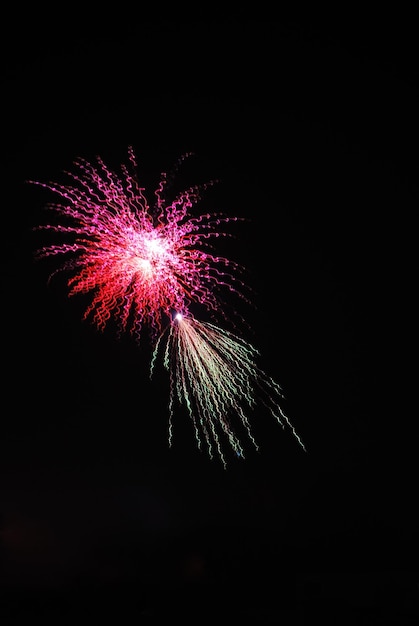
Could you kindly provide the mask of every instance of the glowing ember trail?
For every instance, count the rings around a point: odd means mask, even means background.
[[[172,443],[172,429],[175,402],[185,405],[194,425],[198,448],[205,440],[210,457],[213,457],[213,447],[225,466],[226,462],[221,446],[220,435],[225,436],[238,457],[244,457],[244,452],[237,431],[237,426],[240,426],[257,450],[258,446],[252,435],[248,418],[246,412],[254,408],[260,402],[265,405],[281,426],[290,428],[300,444],[304,448],[303,443],[280,406],[283,395],[280,386],[255,364],[255,360],[259,353],[253,346],[239,337],[210,323],[200,322],[192,318],[177,314],[169,328],[167,341],[164,350],[164,365],[170,375],[169,428],[169,443]],[[151,373],[159,352],[159,346],[162,335],[156,345],[153,355]]]
[[[66,172],[71,184],[29,182],[47,189],[58,195],[62,201],[46,205],[63,221],[36,227],[72,239],[71,243],[65,242],[42,247],[36,254],[37,258],[64,256],[64,261],[51,277],[61,271],[68,271],[69,296],[92,293],[92,299],[84,314],[84,318],[91,316],[98,330],[104,330],[112,317],[117,321],[121,332],[128,331],[139,340],[144,327],[148,328],[154,347],[151,365],[152,375],[159,355],[163,351],[163,365],[169,373],[169,444],[172,444],[175,403],[185,406],[194,426],[198,448],[204,443],[211,459],[216,453],[226,467],[226,460],[222,450],[222,440],[226,439],[238,457],[245,457],[241,441],[244,434],[257,450],[259,448],[251,432],[248,414],[260,401],[281,425],[289,427],[304,450],[304,445],[279,405],[283,397],[281,387],[256,365],[258,351],[243,339],[212,323],[196,321],[189,308],[202,306],[216,322],[221,317],[227,320],[226,310],[229,305],[222,298],[223,291],[251,303],[246,295],[248,288],[239,277],[243,269],[240,265],[214,252],[212,243],[216,238],[232,236],[225,231],[226,225],[242,218],[224,216],[220,213],[208,213],[192,216],[192,210],[201,198],[201,192],[213,183],[191,187],[178,195],[171,202],[166,199],[170,178],[163,172],[155,195],[154,207],[150,207],[137,178],[137,164],[133,150],[129,148],[129,165],[121,165],[120,176],[108,168],[98,156],[95,165],[81,158],[75,161],[76,173]],[[179,159],[177,167],[190,155],[186,154]],[[160,347],[165,336],[165,348]]]

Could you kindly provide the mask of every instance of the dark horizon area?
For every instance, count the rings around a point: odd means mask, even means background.
[[[126,623],[132,617],[140,624],[172,618],[188,622],[251,618],[257,623],[307,624],[316,619],[335,624],[414,624],[418,617],[417,411],[408,399],[413,376],[407,362],[413,335],[414,218],[418,202],[418,44],[410,21],[335,21],[134,23],[117,14],[115,20],[65,24],[16,19],[14,44],[4,48],[6,161],[3,170],[6,195],[3,255],[4,402],[0,460],[0,616],[6,626],[40,619],[45,624]],[[244,265],[254,307],[237,304],[250,326],[244,337],[260,350],[260,366],[284,388],[284,409],[307,450],[260,405],[249,417],[259,451],[243,436],[246,458],[239,459],[224,441],[227,467],[197,448],[192,422],[184,410],[175,412],[172,448],[168,444],[168,375],[160,366],[150,381],[149,370],[153,346],[146,330],[139,344],[128,333],[119,338],[113,321],[103,333],[82,316],[91,299],[88,295],[68,298],[67,273],[47,281],[60,259],[34,260],[36,249],[55,242],[49,232],[33,230],[52,219],[44,207],[58,198],[28,181],[68,183],[63,171],[73,171],[77,157],[94,162],[97,155],[116,173],[128,159],[128,146],[135,150],[140,182],[151,205],[161,175],[183,154],[193,152],[175,177],[180,189],[217,179],[194,209],[246,218],[229,229],[236,237],[219,243],[225,256]]]

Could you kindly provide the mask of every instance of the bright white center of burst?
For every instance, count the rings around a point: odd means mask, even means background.
[[[149,256],[153,257],[156,256],[161,256],[167,253],[167,244],[160,239],[156,237],[151,236],[150,238],[145,238],[144,242],[145,248]]]
[[[172,259],[169,244],[167,241],[152,234],[147,234],[140,237],[132,250],[133,261],[144,276],[148,278],[156,277],[158,272],[163,271],[169,266]]]
[[[181,321],[183,319],[183,315],[180,313],[178,313],[176,314],[174,319],[178,321]]]

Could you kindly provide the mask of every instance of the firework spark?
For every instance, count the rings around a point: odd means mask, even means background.
[[[220,213],[204,214],[195,217],[191,215],[191,210],[201,198],[201,192],[211,184],[191,187],[181,193],[171,202],[164,202],[169,178],[162,172],[158,188],[155,192],[156,203],[150,207],[137,178],[137,165],[134,152],[129,149],[130,167],[121,165],[122,176],[112,172],[98,156],[96,165],[82,159],[75,161],[76,173],[65,172],[73,181],[69,185],[28,181],[48,189],[61,197],[62,202],[46,206],[64,219],[64,224],[49,224],[37,228],[73,237],[73,242],[45,246],[37,252],[38,259],[63,254],[67,258],[57,271],[68,270],[71,274],[68,281],[69,295],[93,293],[92,301],[85,312],[84,319],[91,315],[98,329],[103,330],[112,316],[117,320],[122,331],[128,330],[139,337],[143,326],[148,326],[155,338],[170,319],[171,311],[186,312],[191,303],[199,304],[213,312],[223,310],[221,292],[224,288],[247,300],[245,283],[237,278],[244,268],[226,258],[213,253],[212,240],[221,236],[232,236],[221,228],[230,222],[235,222],[242,218],[224,216]]]
[[[170,375],[169,428],[169,443],[172,443],[174,409],[176,402],[186,407],[194,426],[198,448],[205,440],[209,456],[213,457],[214,448],[225,466],[226,462],[222,449],[220,434],[226,438],[237,456],[244,457],[244,451],[234,421],[238,421],[243,431],[257,450],[258,445],[253,437],[247,413],[261,403],[265,406],[282,427],[288,426],[304,450],[304,445],[281,407],[283,396],[282,389],[276,382],[257,366],[256,359],[259,355],[258,350],[243,339],[210,323],[201,322],[193,318],[177,314],[170,325],[164,351],[163,363]],[[162,335],[156,345],[152,358],[151,375],[159,352]]]

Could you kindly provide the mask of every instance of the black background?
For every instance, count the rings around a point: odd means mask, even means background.
[[[279,21],[144,22],[122,12],[96,17],[15,16],[3,27],[12,34],[3,50],[3,358],[3,400],[0,465],[0,606],[10,623],[38,619],[56,624],[127,623],[128,615],[145,624],[173,618],[189,621],[250,617],[257,623],[306,623],[317,617],[332,623],[413,624],[418,617],[417,406],[408,402],[415,364],[412,316],[416,279],[415,260],[418,195],[418,46],[411,18],[349,16]],[[129,335],[118,340],[111,325],[103,334],[81,319],[89,298],[67,298],[65,279],[46,283],[54,261],[34,261],[34,251],[46,242],[33,228],[48,219],[43,206],[56,198],[25,181],[60,180],[76,157],[101,158],[115,171],[125,161],[130,144],[138,155],[139,177],[150,198],[162,173],[184,152],[194,152],[179,174],[181,187],[216,179],[220,181],[203,199],[202,208],[246,217],[226,254],[246,265],[256,308],[247,312],[253,330],[249,338],[261,351],[261,364],[285,389],[284,408],[307,447],[304,453],[288,430],[281,430],[271,417],[258,410],[250,417],[260,451],[248,447],[244,461],[227,451],[228,469],[196,448],[191,421],[180,412],[175,421],[173,447],[167,444],[167,376],[161,372],[149,381],[150,345],[146,337],[138,346]]]

